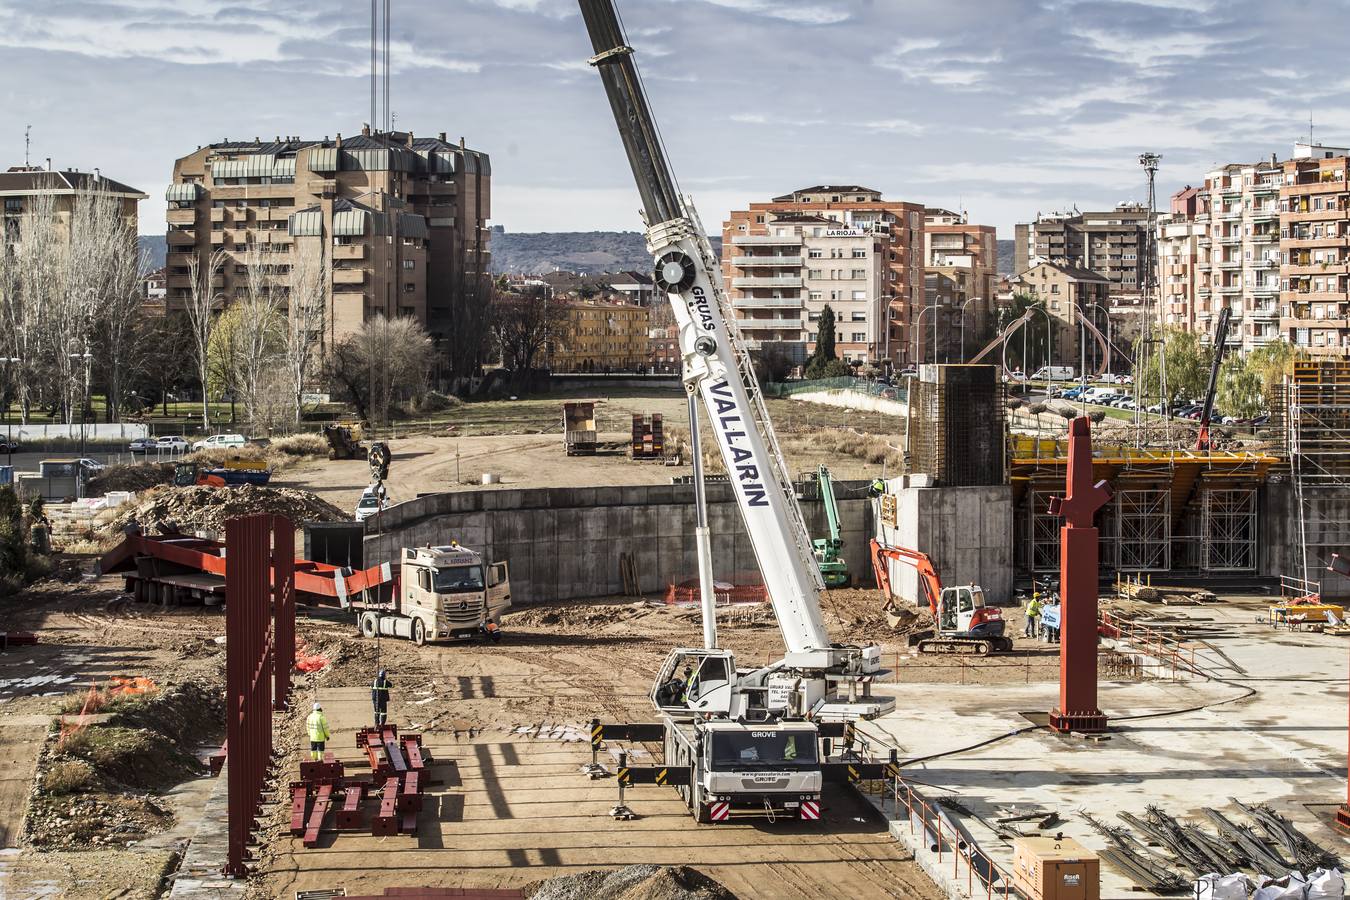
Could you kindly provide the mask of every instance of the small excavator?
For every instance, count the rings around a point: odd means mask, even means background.
[[[936,570],[927,554],[905,548],[883,546],[875,538],[871,542],[871,557],[875,576],[884,600],[883,609],[892,628],[897,628],[903,619],[896,613],[897,605],[891,586],[887,561],[894,560],[913,566],[917,570],[922,589],[929,602],[934,628],[933,632],[918,636],[916,645],[920,653],[941,653],[986,656],[992,653],[1011,651],[1013,642],[1005,634],[1006,623],[999,608],[986,605],[982,588],[973,584],[944,588]]]

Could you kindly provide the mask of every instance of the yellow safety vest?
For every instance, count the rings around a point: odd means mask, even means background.
[[[311,712],[306,721],[306,726],[310,741],[321,742],[328,740],[331,736],[328,723],[324,714],[320,709]]]

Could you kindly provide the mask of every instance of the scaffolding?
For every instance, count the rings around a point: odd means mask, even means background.
[[[1210,572],[1244,572],[1257,570],[1258,492],[1256,487],[1206,487],[1201,488],[1201,531],[1202,552],[1200,561],[1202,570]]]
[[[1169,486],[1164,485],[1123,489],[1116,492],[1109,507],[1107,520],[1111,537],[1111,551],[1106,557],[1115,571],[1132,573],[1167,571],[1171,569],[1172,531],[1171,496]]]
[[[1301,361],[1294,364],[1292,373],[1281,387],[1274,412],[1294,476],[1302,483],[1350,486],[1350,362],[1332,361],[1313,362]]]

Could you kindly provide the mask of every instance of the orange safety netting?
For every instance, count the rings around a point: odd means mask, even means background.
[[[714,580],[713,591],[715,604],[722,605],[762,603],[768,600],[767,589],[761,584],[738,585]],[[698,580],[694,579],[677,584],[670,584],[666,590],[665,601],[668,605],[700,604],[701,600]]]
[[[316,652],[306,643],[301,639],[297,637],[295,644],[295,670],[306,673],[318,671],[329,665],[329,660],[324,656]]]
[[[120,696],[136,696],[152,693],[158,690],[157,684],[151,679],[141,676],[127,677],[114,675],[102,689],[95,684],[91,684],[78,715],[71,720],[63,716],[57,744],[59,749],[69,737],[82,731],[88,724],[86,717],[98,712],[102,708],[109,697]]]

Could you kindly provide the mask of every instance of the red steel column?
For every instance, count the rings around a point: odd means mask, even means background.
[[[1092,525],[1096,511],[1110,499],[1111,491],[1106,481],[1092,483],[1092,460],[1089,418],[1079,416],[1070,423],[1065,497],[1052,499],[1050,507],[1051,514],[1063,517],[1065,524],[1061,527],[1060,694],[1058,706],[1050,712],[1050,727],[1059,732],[1101,732],[1106,730],[1107,720],[1098,707],[1097,680],[1098,560],[1098,530]]]
[[[1350,832],[1350,779],[1347,783],[1347,801],[1338,808],[1336,815],[1336,826],[1343,831]],[[1328,570],[1350,578],[1350,558],[1333,552]]]
[[[269,571],[271,516],[257,515],[233,519],[226,523],[227,568],[226,573],[226,694],[227,732],[226,765],[228,812],[228,838],[226,874],[240,877],[247,876],[248,844],[261,803],[261,792],[272,747],[270,644]]]
[[[295,575],[294,524],[284,516],[274,516],[273,521],[273,609],[275,645],[274,649],[275,683],[273,695],[274,709],[281,710],[288,706],[291,678],[295,657]]]

